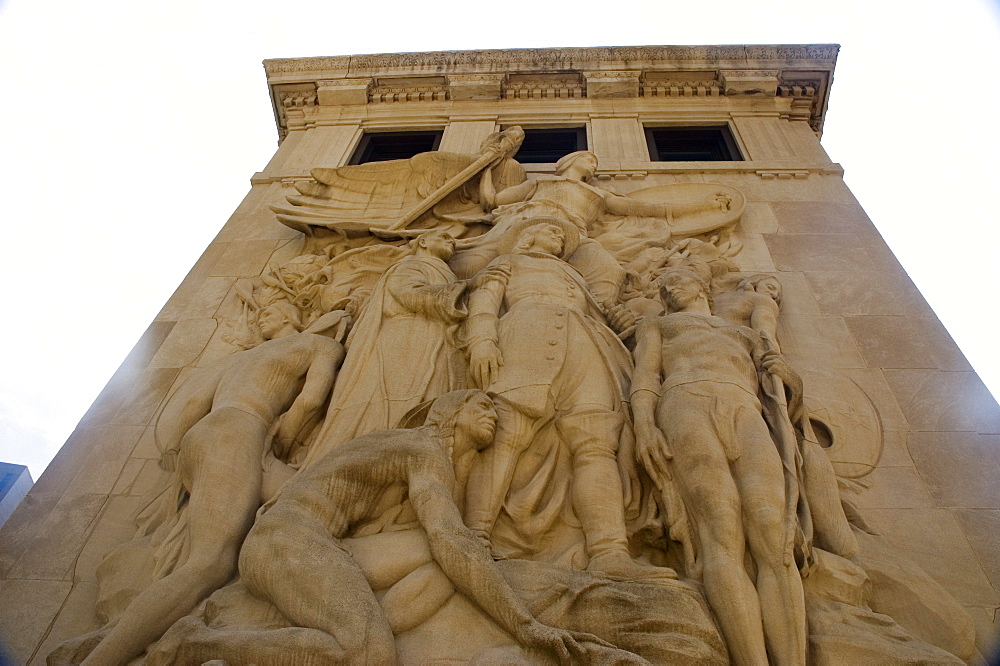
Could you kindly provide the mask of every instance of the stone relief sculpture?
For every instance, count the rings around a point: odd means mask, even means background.
[[[631,402],[636,421],[636,453],[658,486],[677,482],[692,525],[705,591],[737,663],[765,663],[769,652],[778,663],[803,663],[806,655],[804,598],[788,532],[783,463],[760,411],[758,372],[775,375],[798,390],[802,384],[776,351],[766,351],[751,332],[712,316],[707,285],[691,270],[675,270],[663,275],[661,289],[669,314],[644,320],[639,330]],[[745,547],[756,565],[756,585],[744,568]],[[795,391],[792,400],[801,400],[801,394]]]
[[[746,204],[742,192],[709,182],[660,185],[618,194],[595,184],[598,158],[586,150],[563,157],[552,175],[532,177],[513,159],[524,133],[516,126],[488,137],[476,155],[432,152],[390,162],[316,169],[275,212],[280,222],[303,233],[260,274],[237,280],[227,323],[233,354],[195,369],[165,402],[154,431],[168,485],[151,499],[135,539],[111,550],[98,570],[101,629],[62,644],[48,663],[127,663],[138,655],[149,664],[209,662],[279,664],[446,661],[456,663],[957,663],[972,656],[971,621],[954,599],[919,568],[894,555],[843,496],[874,466],[882,447],[878,412],[860,387],[830,368],[792,367],[781,354],[782,284],[776,275],[741,273],[735,228]]]
[[[195,373],[172,397],[164,409],[155,432],[163,466],[173,473],[174,483],[164,509],[174,514],[164,527],[175,536],[165,538],[160,547],[160,577],[132,601],[83,663],[126,663],[235,573],[237,556],[260,503],[263,482],[261,464],[269,429],[281,417],[272,445],[279,458],[317,424],[345,353],[343,344],[323,335],[344,321],[345,313],[335,311],[303,333],[294,307],[272,305],[257,314],[265,342],[253,349],[234,354],[215,366]],[[180,549],[187,555],[182,563],[177,560]]]

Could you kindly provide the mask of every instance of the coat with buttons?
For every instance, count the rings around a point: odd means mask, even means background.
[[[484,389],[502,396],[530,416],[541,417],[547,410],[551,389],[565,363],[585,364],[614,384],[619,396],[627,395],[631,364],[629,352],[607,325],[605,317],[580,274],[563,259],[543,253],[503,254],[489,265],[507,267],[510,277],[489,280],[470,295],[467,336],[470,346],[486,338],[496,343],[504,360],[492,384]],[[606,405],[609,410],[616,411],[620,405]]]

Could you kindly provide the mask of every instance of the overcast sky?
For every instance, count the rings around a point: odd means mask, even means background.
[[[994,80],[1000,49],[1000,12],[996,3],[979,0],[940,2],[682,2],[476,2],[194,2],[0,0],[0,269],[6,300],[0,333],[0,460],[29,465],[35,480],[152,319],[248,190],[250,175],[263,168],[276,146],[276,134],[261,61],[266,58],[432,50],[607,45],[841,43],[823,143],[833,160],[845,166],[847,182],[902,263],[995,395],[1000,395],[1000,361],[996,352],[1000,274],[997,169],[1000,145],[994,117],[1000,107],[1000,88]]]

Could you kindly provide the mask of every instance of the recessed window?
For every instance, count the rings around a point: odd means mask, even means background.
[[[668,127],[646,128],[646,135],[651,161],[739,161],[743,159],[728,127],[724,126],[712,127]]]
[[[349,164],[353,165],[374,162],[401,159],[407,159],[419,153],[437,150],[442,137],[443,131],[381,132],[365,133],[362,138]]]
[[[587,149],[586,132],[585,127],[572,128],[524,129],[525,136],[522,145],[514,157],[519,163],[553,163],[569,153]]]

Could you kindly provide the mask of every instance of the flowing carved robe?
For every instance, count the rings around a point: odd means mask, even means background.
[[[454,341],[457,325],[465,316],[464,306],[459,303],[464,288],[445,262],[431,256],[410,256],[391,266],[377,283],[347,342],[348,353],[334,389],[326,419],[319,435],[307,454],[304,467],[308,467],[329,451],[354,438],[370,432],[397,427],[402,417],[412,408],[443,393],[467,387],[467,362]]]

